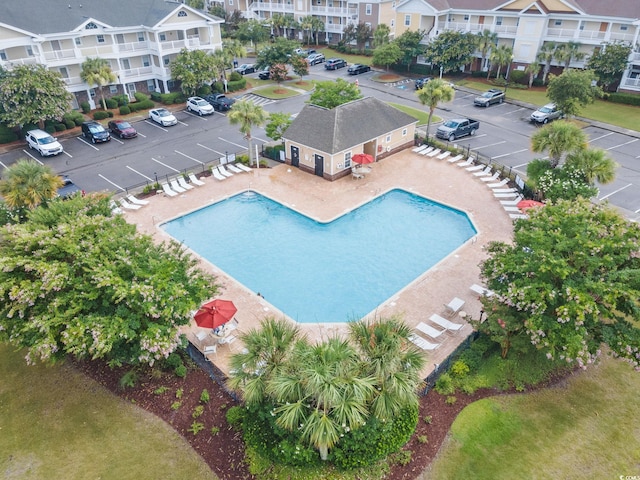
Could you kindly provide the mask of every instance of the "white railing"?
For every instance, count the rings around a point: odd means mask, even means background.
[[[505,34],[514,35],[517,33],[517,26],[505,25],[496,25],[493,29],[494,32],[499,33]],[[490,27],[489,30],[491,30]]]
[[[580,39],[597,40],[603,40],[605,37],[605,32],[598,31],[594,30],[581,30],[578,32],[578,36]]]
[[[293,12],[294,8],[293,4],[287,4],[279,2],[253,2],[249,5],[249,9],[255,11],[262,11],[287,12]]]
[[[547,37],[560,38],[573,38],[576,33],[576,29],[548,28],[546,34]]]
[[[334,7],[320,6],[311,6],[311,13],[322,14],[328,14],[340,16],[349,16],[350,14],[349,9],[345,8]]]
[[[47,51],[43,52],[45,60],[50,61],[71,59],[76,58],[77,54],[75,49],[67,49],[63,50],[59,50]]]
[[[630,33],[615,32],[611,32],[609,38],[609,40],[613,41],[618,40],[623,41],[627,41],[632,42],[634,38],[634,34]]]
[[[160,46],[162,50],[179,50],[187,47],[187,40],[177,40],[175,41],[168,41],[160,42]]]
[[[149,79],[150,76],[158,76],[167,79],[171,77],[170,70],[169,68],[151,66],[145,67],[125,69],[120,70],[116,72],[119,76],[121,83],[129,83],[141,80]]]
[[[4,68],[9,68],[15,65],[33,65],[39,63],[35,57],[27,57],[25,58],[13,59],[4,61],[0,59],[0,66]]]
[[[123,44],[117,43],[116,46],[117,50],[120,52],[130,52],[142,50],[149,50],[149,43],[145,41],[141,42],[121,43]]]
[[[80,85],[84,83],[80,76],[76,76],[78,77],[69,77],[63,78],[64,83],[68,86]]]
[[[333,24],[325,23],[325,27],[324,30],[325,32],[334,33],[343,33],[344,25],[340,24]]]

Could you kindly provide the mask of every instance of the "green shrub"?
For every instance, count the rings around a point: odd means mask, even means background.
[[[181,407],[182,403],[183,402],[178,401],[174,401],[176,402],[173,402],[170,408],[175,411],[176,410],[177,410]]]
[[[211,87],[212,93],[224,93],[224,86],[222,82],[215,82]]]
[[[210,431],[212,436],[214,436],[218,435],[220,431],[220,427],[214,426],[210,429]]]
[[[155,92],[155,91],[150,93],[150,98],[155,102],[161,102],[161,96],[160,92]]]
[[[136,92],[134,95],[135,99],[139,102],[143,102],[144,101],[149,100],[149,96],[141,92]]]
[[[524,84],[528,84],[528,75],[522,70],[512,70],[509,75],[509,82],[511,83]]]
[[[181,356],[177,353],[173,352],[163,361],[164,365],[169,369],[174,369],[179,366],[184,364]]]
[[[235,81],[229,81],[227,85],[228,91],[231,92],[237,91],[246,88],[246,79],[244,78],[240,78],[239,80]]]
[[[63,120],[64,123],[67,129],[71,129],[75,127],[76,126],[74,121],[70,119],[66,120]]]
[[[462,378],[468,375],[470,369],[468,365],[464,361],[459,359],[453,364],[450,370],[452,376],[458,378]]]
[[[54,125],[45,125],[45,126],[44,130],[48,133],[51,134],[55,133],[55,129]]]
[[[113,98],[110,98],[105,100],[105,102],[108,109],[114,109],[118,107],[118,102],[117,100]]]
[[[177,399],[181,399],[183,397],[184,393],[184,389],[182,388],[178,388],[176,391],[175,396]]]
[[[80,126],[85,120],[85,118],[83,114],[77,111],[67,112],[63,117],[63,121],[66,123],[68,121],[72,121],[75,125],[76,126]]]
[[[241,74],[235,71],[233,71],[229,76],[228,80],[230,81],[228,82],[234,81],[238,81],[242,79],[243,77]]]
[[[94,111],[93,118],[95,120],[102,120],[108,118],[109,118],[108,112],[104,111],[96,111],[95,113]]]
[[[199,432],[205,428],[204,424],[199,422],[194,421],[191,425],[188,431],[194,434],[194,436],[198,434]]]
[[[207,389],[204,389],[201,393],[200,398],[200,402],[203,403],[208,403],[210,400],[210,395]]]
[[[134,370],[130,370],[121,377],[119,381],[119,385],[121,389],[130,388],[134,388],[138,380],[138,374]]]
[[[404,450],[397,452],[390,456],[389,461],[390,463],[404,466],[409,464],[411,462],[412,454],[411,450]]]
[[[59,122],[54,125],[56,132],[61,132],[67,129],[67,128],[66,124]]]
[[[11,129],[4,124],[0,124],[0,144],[9,143],[18,140],[18,135]]]
[[[131,113],[131,110],[129,106],[128,105],[124,105],[119,108],[119,114],[122,115],[127,115]]]
[[[230,426],[236,430],[240,430],[242,426],[246,411],[245,409],[239,406],[233,406],[227,410],[226,414],[226,418],[227,422]]]
[[[211,87],[208,85],[204,85],[197,89],[196,95],[201,97],[207,95],[211,94]]]
[[[156,395],[160,395],[166,393],[169,389],[169,388],[165,386],[161,386],[152,392]]]
[[[199,405],[195,407],[193,412],[192,413],[192,418],[195,418],[193,419],[200,417],[204,412],[204,407],[205,406]]]
[[[166,105],[181,103],[186,101],[186,99],[182,93],[183,92],[171,92],[173,93],[161,94],[159,96],[161,102]]]
[[[126,105],[129,103],[129,99],[127,95],[125,94],[121,94],[119,95],[115,95],[111,97],[111,99],[116,101],[117,105],[115,106],[121,106]]]
[[[420,435],[417,437],[417,441],[421,444],[426,444],[428,443],[428,439],[427,435]]]
[[[445,401],[446,404],[449,405],[453,405],[457,402],[457,398],[454,396],[448,396]]]
[[[184,365],[180,365],[174,369],[174,374],[178,377],[182,378],[186,377],[187,373],[187,367]]]
[[[444,395],[449,395],[455,392],[455,388],[452,377],[447,373],[445,373],[440,376],[436,382],[435,389],[439,394]]]
[[[136,112],[141,110],[154,108],[155,106],[154,102],[150,100],[147,100],[139,102],[130,104],[129,103],[129,107],[132,112]]]
[[[487,74],[487,72],[479,70],[480,71],[475,71],[471,72],[471,77],[474,78],[478,78],[482,77],[486,78]]]
[[[621,93],[610,93],[607,100],[613,103],[625,104],[629,105],[640,106],[640,95],[635,94]]]
[[[83,113],[87,114],[90,113],[91,109],[89,102],[85,101],[84,101],[80,103],[80,107]]]
[[[249,159],[248,155],[237,155],[236,157],[236,161],[243,164],[247,166],[249,166]]]

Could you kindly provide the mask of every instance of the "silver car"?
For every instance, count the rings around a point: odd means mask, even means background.
[[[539,123],[546,124],[550,121],[560,118],[563,118],[564,116],[563,112],[557,108],[555,104],[550,103],[535,111],[531,114],[530,119],[533,122]]]

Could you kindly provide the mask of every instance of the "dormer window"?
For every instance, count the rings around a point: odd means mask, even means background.
[[[86,24],[85,29],[98,29],[98,27],[94,22],[90,22]]]
[[[187,17],[187,13],[185,11],[181,11],[179,12],[178,12],[177,16],[180,17]]]

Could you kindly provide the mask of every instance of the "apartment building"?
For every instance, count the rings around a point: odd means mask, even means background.
[[[112,95],[126,93],[132,98],[135,92],[169,91],[172,86],[170,64],[183,48],[204,50],[210,52],[222,47],[220,24],[224,21],[175,1],[157,0],[4,0],[0,17],[0,67],[7,69],[20,64],[41,64],[61,74],[70,92],[74,94],[74,107],[86,100],[94,106],[95,89],[80,79],[81,64],[88,58],[99,57],[108,61],[117,79],[116,83],[107,87]]]
[[[589,55],[601,48],[603,42],[628,41],[634,48],[619,87],[620,91],[640,92],[640,48],[638,44],[640,32],[640,0],[633,0],[507,0],[400,0],[396,8],[396,36],[404,31],[421,29],[427,32],[424,42],[428,42],[446,30],[476,33],[489,30],[498,34],[498,44],[513,48],[513,61],[509,68],[523,69],[534,60],[543,45],[550,42],[559,43],[574,42],[580,44],[580,52],[586,56],[582,59],[572,59],[570,67],[583,68]],[[559,72],[565,63],[554,59],[551,65]]]

